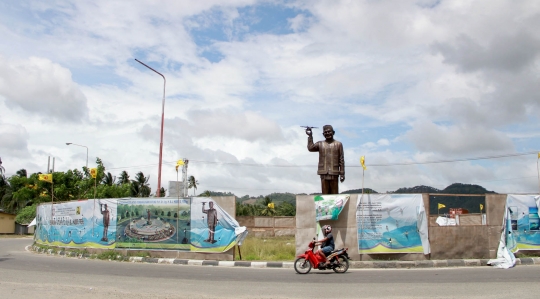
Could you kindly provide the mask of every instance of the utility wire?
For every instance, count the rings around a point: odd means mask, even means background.
[[[479,157],[456,159],[450,159],[421,162],[386,163],[374,164],[366,164],[367,167],[377,167],[400,166],[420,165],[446,163],[459,162],[494,159],[513,157],[531,155],[536,155],[539,151],[534,151],[530,152],[518,153],[512,154],[496,155]],[[264,164],[234,162],[232,162],[202,161],[204,160],[189,160],[190,162],[194,162],[204,164],[236,165],[239,166],[264,167],[292,168],[307,167],[313,167],[313,165],[286,165]],[[143,165],[108,168],[110,170],[121,169],[154,167],[159,164],[147,164]],[[363,167],[360,165],[349,165],[345,167],[351,168],[350,167],[354,168]],[[163,162],[163,164],[175,164],[177,161],[169,161],[167,162]]]

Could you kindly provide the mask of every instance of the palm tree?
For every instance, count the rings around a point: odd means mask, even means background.
[[[2,165],[2,161],[0,157],[0,176],[3,176],[4,172],[5,174],[5,169]]]
[[[117,177],[113,176],[109,171],[104,177],[102,181],[103,183],[104,184],[110,186],[114,185],[115,182]]]
[[[129,175],[126,170],[122,171],[118,178],[117,184],[119,185],[128,184],[130,183]]]
[[[263,200],[262,205],[263,205],[260,211],[260,214],[263,216],[271,216],[275,215],[276,212],[274,208],[273,208],[269,206],[273,206],[274,203],[272,201],[267,195]]]
[[[16,174],[21,177],[27,177],[27,173],[26,169],[21,169],[17,171]]]
[[[139,197],[149,197],[151,192],[151,189],[149,184],[148,183],[150,177],[146,178],[143,173],[144,172],[140,172],[136,174],[135,180],[132,180],[132,196]]]
[[[194,188],[194,194],[193,194],[195,197],[195,193],[197,188],[198,181],[195,178],[194,176],[189,176],[188,181],[188,189]]]

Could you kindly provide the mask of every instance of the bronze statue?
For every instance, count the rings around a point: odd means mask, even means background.
[[[322,194],[339,194],[338,187],[338,176],[341,182],[344,182],[345,178],[344,153],[342,143],[333,138],[335,132],[330,124],[323,127],[323,134],[326,140],[313,143],[311,127],[306,127],[306,133],[308,136],[308,142],[307,147],[310,152],[319,152],[319,161],[317,174],[320,175],[321,181]]]

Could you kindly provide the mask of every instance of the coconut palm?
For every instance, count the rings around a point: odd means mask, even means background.
[[[102,181],[103,184],[110,186],[114,185],[116,178],[117,177],[113,176],[109,171],[104,177]]]
[[[263,199],[262,205],[262,209],[261,207],[260,214],[263,216],[272,216],[276,214],[276,209],[269,207],[274,204],[273,203],[271,199],[267,196]]]
[[[126,170],[122,171],[118,178],[117,184],[120,185],[132,183],[131,182],[129,178],[129,175]]]
[[[27,173],[26,169],[21,169],[17,171],[16,174],[21,177],[27,177]]]
[[[194,188],[194,194],[193,194],[195,197],[195,193],[197,188],[198,182],[195,178],[194,176],[189,176],[188,181],[188,189]]]
[[[149,197],[151,192],[151,189],[149,184],[148,183],[150,177],[145,177],[143,173],[144,172],[140,172],[135,175],[135,180],[131,180],[132,184],[132,196],[137,197]]]

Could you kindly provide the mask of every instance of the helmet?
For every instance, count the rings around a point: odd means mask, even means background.
[[[324,225],[322,229],[325,236],[332,231],[332,229],[330,225]]]

